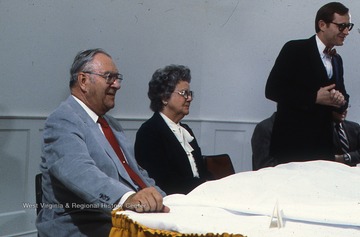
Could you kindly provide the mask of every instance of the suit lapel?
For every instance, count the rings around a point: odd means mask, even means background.
[[[168,140],[168,148],[172,150],[171,154],[175,154],[171,156],[171,159],[174,159],[178,165],[183,167],[187,169],[188,172],[192,174],[192,172],[190,162],[187,158],[185,159],[183,158],[188,156],[178,140],[164,120],[159,113],[155,113],[153,117],[154,120],[158,127],[158,130],[161,131],[162,137],[163,135],[166,140]]]
[[[176,152],[178,154],[182,152],[186,155],[186,153],[176,137],[159,113],[157,113],[154,119],[156,119],[155,120],[159,127],[159,131],[161,131],[165,138],[166,138],[169,140],[171,148],[176,150],[174,153]]]
[[[136,188],[135,184],[133,182],[127,173],[127,172],[124,167],[121,163],[118,157],[113,149],[102,132],[101,131],[97,123],[94,122],[91,118],[75,99],[71,96],[67,99],[68,104],[73,108],[74,112],[78,114],[78,115],[89,129],[93,135],[100,145],[100,146],[104,148],[104,152],[106,153],[108,158],[112,160],[116,167],[120,176],[124,179],[135,188]],[[118,138],[117,134],[115,133],[115,129],[112,128],[116,137]]]
[[[310,56],[304,60],[312,60],[313,70],[318,73],[316,73],[321,79],[321,85],[325,84],[329,84],[327,83],[330,82],[326,69],[326,68],[319,53],[319,50],[317,46],[316,40],[316,36],[315,35],[310,38],[309,39],[309,45],[311,56]]]
[[[149,185],[145,179],[143,179],[142,175],[139,171],[138,165],[135,161],[135,159],[131,159],[134,157],[134,154],[130,152],[134,150],[132,146],[128,141],[124,133],[120,127],[114,127],[114,125],[111,120],[107,119],[108,122],[110,126],[125,157],[128,163],[132,170],[138,174],[141,179],[145,182],[145,184]],[[121,163],[118,157],[114,151],[111,146],[107,141],[105,137],[106,136],[102,136],[104,137],[107,144],[107,149],[117,166],[120,171],[121,169],[120,175],[135,187],[137,187],[136,186]],[[107,116],[104,117],[107,118]]]
[[[338,57],[336,54],[334,57],[333,55],[331,62],[332,60],[333,73],[333,77],[335,81],[335,84],[338,84],[339,80],[339,66]]]
[[[124,167],[121,163],[117,155],[106,138],[102,133],[98,127],[97,127],[93,132],[101,147],[103,147],[105,152],[106,153],[108,158],[112,160],[118,171],[119,176],[123,178],[132,188],[136,189],[136,185],[135,185],[130,177]]]

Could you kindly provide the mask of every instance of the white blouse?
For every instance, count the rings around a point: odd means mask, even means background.
[[[195,138],[184,128],[178,123],[178,124],[175,123],[164,114],[160,112],[160,114],[164,120],[176,137],[184,149],[188,157],[194,177],[199,177],[199,175],[195,160],[191,152],[194,150],[189,143]]]

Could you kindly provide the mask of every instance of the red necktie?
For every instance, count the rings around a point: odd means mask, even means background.
[[[109,125],[106,120],[102,117],[98,117],[98,122],[101,126],[105,136],[119,158],[124,167],[131,178],[138,186],[142,188],[146,188],[147,186],[143,181],[134,171],[128,164],[125,159],[124,155]]]

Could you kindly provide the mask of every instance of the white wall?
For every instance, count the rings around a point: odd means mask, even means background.
[[[184,64],[191,68],[193,77],[192,88],[197,94],[189,118],[246,121],[258,121],[270,115],[275,108],[275,104],[264,97],[264,87],[268,74],[281,47],[288,40],[298,38],[307,38],[314,34],[314,19],[317,9],[328,1],[298,0],[224,0],[220,1],[212,0],[138,0],[104,0],[100,1],[70,0],[0,0],[0,76],[1,80],[0,95],[0,115],[21,116],[47,116],[68,94],[68,71],[73,58],[78,51],[86,48],[101,47],[112,54],[125,77],[121,90],[117,98],[117,106],[112,112],[116,117],[136,118],[147,118],[151,113],[148,108],[149,102],[146,95],[148,82],[155,69],[171,63]],[[355,26],[344,46],[338,49],[343,58],[345,66],[346,85],[351,96],[352,107],[348,117],[360,121],[360,98],[356,93],[359,89],[358,77],[359,73],[358,61],[359,50],[360,1],[341,1],[350,8]]]

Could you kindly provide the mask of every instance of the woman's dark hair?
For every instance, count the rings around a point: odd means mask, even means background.
[[[168,66],[156,70],[153,75],[149,83],[148,96],[150,100],[150,107],[152,111],[157,112],[161,111],[164,107],[163,100],[168,100],[175,89],[177,84],[181,81],[185,81],[190,83],[191,79],[190,70],[188,67],[181,65],[168,65]]]

